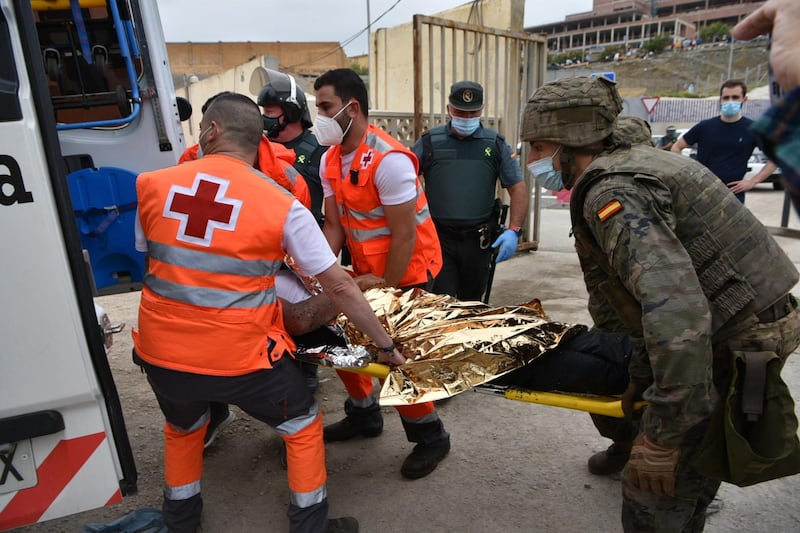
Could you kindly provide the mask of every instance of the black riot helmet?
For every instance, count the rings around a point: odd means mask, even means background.
[[[304,92],[296,82],[293,76],[266,68],[268,83],[261,89],[257,102],[259,106],[276,104],[280,106],[284,115],[284,123],[280,124],[277,120],[265,119],[265,129],[268,137],[274,137],[284,128],[287,123],[302,122],[304,129],[310,128],[314,124],[311,120]]]

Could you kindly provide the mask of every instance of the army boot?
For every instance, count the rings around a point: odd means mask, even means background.
[[[346,417],[337,422],[324,427],[323,434],[325,442],[333,442],[349,440],[355,437],[360,436],[367,438],[371,438],[376,437],[382,433],[383,427],[383,419],[379,404],[376,402],[367,407],[359,407],[354,404],[352,399],[348,398],[345,403],[345,409]]]
[[[619,472],[623,469],[629,458],[632,446],[632,442],[615,442],[608,449],[592,455],[588,461],[588,469],[593,475],[606,476],[611,475]]]
[[[434,421],[421,423],[413,423],[401,418],[408,440],[417,443],[412,452],[404,461],[401,467],[401,474],[407,479],[417,479],[428,476],[448,454],[450,450],[450,435],[446,432],[442,423],[438,418]]]

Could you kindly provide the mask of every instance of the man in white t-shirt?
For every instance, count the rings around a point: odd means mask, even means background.
[[[383,278],[387,286],[402,288],[418,287],[429,290],[442,265],[441,249],[425,195],[417,177],[417,158],[411,151],[382,130],[369,123],[366,87],[360,77],[351,69],[337,69],[326,72],[315,81],[317,115],[314,131],[320,144],[330,146],[320,164],[325,210],[324,233],[334,253],[339,254],[345,241],[352,257],[353,270],[357,275],[370,274]],[[397,407],[408,440],[417,444],[401,466],[401,475],[414,480],[428,475],[450,451],[450,439],[431,402]],[[377,437],[383,430],[383,420],[371,377],[344,372],[338,372],[348,391],[344,419],[325,427],[324,437],[327,442],[348,440],[357,437]],[[393,345],[381,349],[393,350]]]

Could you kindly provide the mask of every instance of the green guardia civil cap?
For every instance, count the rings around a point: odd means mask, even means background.
[[[550,141],[573,147],[584,146],[600,141],[614,132],[616,118],[622,110],[622,100],[613,82],[603,77],[575,77],[560,79],[542,86],[533,93],[529,99],[524,112],[520,139],[527,142],[538,140]]]

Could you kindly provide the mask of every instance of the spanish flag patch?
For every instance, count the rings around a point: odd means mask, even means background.
[[[623,206],[617,199],[613,200],[597,211],[597,216],[601,222],[606,220],[616,213],[622,210]]]

